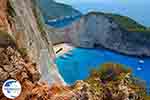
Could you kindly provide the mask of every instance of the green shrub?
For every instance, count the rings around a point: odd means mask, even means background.
[[[16,14],[14,10],[9,1],[7,3],[8,8],[7,9],[8,14],[12,17],[16,16]]]
[[[27,49],[25,48],[19,48],[18,50],[22,56],[23,57],[27,56]]]
[[[14,39],[9,35],[9,33],[1,31],[0,32],[0,37],[1,41],[5,41],[6,42],[6,46],[15,46],[15,44],[16,44]]]
[[[45,26],[44,22],[43,22],[41,13],[38,11],[38,5],[36,0],[31,1],[33,2],[34,6],[32,8],[33,13],[36,19],[37,25],[38,25],[38,29],[39,29],[41,33],[45,32],[44,28]]]
[[[117,14],[105,14],[110,17],[120,25],[120,27],[121,27],[126,30],[130,32],[146,33],[149,33],[150,35],[150,30],[146,27],[145,26],[140,24],[134,20],[126,16],[122,16]]]
[[[119,64],[109,63],[108,63],[101,65],[100,68],[96,69],[94,69],[91,71],[91,75],[85,80],[83,81],[89,84],[90,91],[93,91],[91,92],[96,94],[96,97],[98,93],[99,97],[104,96],[104,100],[123,100],[124,90],[119,88],[119,87],[117,86],[122,85],[126,86],[135,92],[140,98],[139,97],[139,100],[143,100],[144,99],[140,99],[145,97],[145,100],[149,100],[149,97],[146,96],[146,92],[144,84],[142,84],[142,87],[140,84],[136,83],[133,82],[135,77],[133,77],[131,73],[133,71],[127,67],[123,65]],[[117,91],[117,96],[116,94],[117,99],[113,99],[113,95],[110,95],[110,97],[105,96],[105,95],[110,94],[115,94]],[[138,80],[136,81],[140,81],[142,80]],[[143,87],[144,85],[144,89]]]
[[[141,24],[140,24],[134,20],[127,16],[123,16],[118,14],[109,13],[97,12],[92,12],[89,14],[103,15],[110,18],[119,24],[121,28],[122,28],[130,32],[130,31],[133,32],[149,33],[150,35],[150,29]]]
[[[131,73],[131,69],[127,68],[124,68],[126,67],[120,64],[107,63],[105,64],[104,64],[100,67],[98,71],[100,76],[102,80],[115,80],[119,78],[118,76],[119,76],[123,73],[128,74],[126,73]]]

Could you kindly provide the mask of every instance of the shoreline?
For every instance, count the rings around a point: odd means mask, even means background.
[[[59,43],[61,44],[57,44],[53,46],[53,48],[55,52],[56,56],[57,57],[61,56],[66,53],[74,49],[75,47],[76,49],[76,47],[68,43]],[[145,58],[149,58],[150,56],[147,56],[140,54],[135,55],[137,54],[131,54],[123,53],[123,52],[108,48],[102,46],[100,47],[95,48],[96,49],[100,49],[107,50],[117,53],[121,55],[132,57],[140,58],[141,59]],[[94,49],[94,48],[83,48],[86,49]],[[84,47],[80,47],[78,48],[82,48]],[[59,49],[63,49],[61,50],[60,51],[59,50]],[[57,53],[56,53],[58,50],[59,52]]]
[[[75,47],[70,44],[66,43],[63,43],[55,45],[54,44],[53,48],[56,55],[56,57],[57,57],[61,56],[70,51],[74,49]]]

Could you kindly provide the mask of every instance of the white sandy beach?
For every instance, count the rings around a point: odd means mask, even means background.
[[[65,43],[61,43],[63,44],[54,45],[53,48],[55,52],[57,58],[58,57],[68,52],[74,48],[74,47],[69,44]],[[57,54],[56,52],[59,50],[60,50]],[[63,49],[61,50],[60,51],[61,48]]]

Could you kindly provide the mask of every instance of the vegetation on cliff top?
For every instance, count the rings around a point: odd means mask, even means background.
[[[137,84],[134,82],[135,78],[131,77],[131,70],[126,68],[122,65],[110,63],[102,65],[99,70],[93,70],[89,78],[80,83],[74,84],[76,85],[71,87],[67,87],[66,86],[67,90],[63,88],[61,89],[57,87],[52,88],[48,89],[50,88],[46,85],[41,83],[34,83],[36,82],[40,79],[40,75],[36,67],[36,65],[31,62],[25,62],[21,57],[18,51],[14,50],[12,48],[8,48],[6,49],[2,49],[1,52],[0,59],[1,57],[0,64],[1,62],[0,71],[0,80],[4,81],[10,78],[13,78],[20,81],[22,83],[23,87],[23,91],[19,98],[19,100],[23,100],[28,98],[28,100],[32,97],[36,99],[40,99],[51,100],[61,100],[56,98],[56,96],[61,96],[58,98],[64,98],[65,100],[84,100],[82,99],[88,100],[90,97],[90,100],[123,100],[127,98],[135,100],[142,100],[146,94],[145,93],[145,89],[142,84]],[[12,41],[11,38],[8,33],[2,32],[0,32],[0,40],[8,41]],[[39,28],[42,34],[43,32],[44,31],[42,23],[40,21],[40,17],[37,16],[39,15],[34,15],[37,17]],[[0,91],[0,99],[6,100],[7,98],[3,96],[2,91]],[[21,47],[20,52],[26,55],[26,49]],[[68,97],[63,95],[67,95],[71,98],[69,99],[65,99]],[[50,99],[54,96],[55,99]],[[140,27],[142,26],[138,26],[138,28]],[[11,42],[9,43],[13,43],[15,42]],[[32,9],[35,10],[37,9]],[[16,62],[13,61],[18,61]],[[6,66],[4,65],[7,64]],[[56,94],[55,92],[56,89]]]
[[[6,48],[8,49],[2,49],[1,52],[0,59],[1,57],[0,63],[2,63],[0,67],[0,75],[4,76],[5,77],[0,77],[0,80],[4,81],[12,77],[15,79],[20,81],[22,85],[22,93],[18,98],[18,100],[32,100],[36,99],[45,100],[125,100],[129,99],[136,100],[149,100],[149,99],[146,95],[145,89],[145,85],[141,84],[137,84],[134,80],[136,79],[131,75],[131,70],[123,66],[124,65],[110,63],[104,64],[98,69],[92,70],[90,75],[89,78],[83,81],[79,81],[73,86],[62,86],[59,84],[54,84],[50,88],[48,84],[40,82],[36,82],[40,79],[40,75],[36,67],[36,65],[31,62],[25,62],[21,57],[18,51],[16,51],[11,48]],[[2,91],[0,91],[0,100],[4,100],[8,99],[2,94]],[[8,66],[3,64],[8,63]],[[14,64],[14,61],[18,61],[16,62]],[[0,84],[1,88],[2,84]],[[10,71],[13,70],[15,71]],[[17,74],[16,72],[17,69]]]
[[[134,20],[129,17],[120,15],[118,14],[109,13],[97,12],[91,12],[88,14],[86,15],[92,14],[96,14],[97,15],[98,14],[103,15],[110,18],[119,24],[121,28],[122,28],[130,32],[139,32],[146,33],[150,33],[150,29],[146,27],[145,26],[140,24]]]
[[[126,16],[124,16],[117,14],[105,14],[108,16],[112,18],[120,25],[122,25],[120,26],[127,30],[133,32],[141,32],[150,33],[150,30],[146,27],[145,26],[140,24],[134,20]]]
[[[131,75],[131,70],[123,66],[124,65],[109,63],[105,63],[107,64],[103,64],[99,69],[93,69],[91,72],[91,74],[88,79],[85,80],[80,82],[77,82],[74,87],[73,87],[76,95],[73,96],[71,100],[81,100],[81,98],[84,98],[86,100],[125,100],[129,99],[136,100],[144,100],[142,99],[146,96],[145,87],[141,81],[135,78]],[[79,88],[80,87],[82,88]]]

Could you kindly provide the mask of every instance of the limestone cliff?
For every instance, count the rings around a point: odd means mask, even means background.
[[[39,3],[39,5],[41,9],[43,15],[46,20],[51,19],[59,18],[67,16],[74,16],[81,15],[81,13],[77,10],[76,9],[71,7],[71,6],[68,5],[55,2],[55,0],[37,0]]]
[[[3,31],[8,33],[14,41],[16,43],[16,47],[20,50],[25,52],[26,51],[28,55],[30,60],[36,63],[39,70],[40,72],[41,70],[42,80],[43,80],[49,81],[47,82],[52,83],[58,82],[59,83],[64,83],[62,79],[57,70],[57,68],[54,62],[55,56],[54,52],[53,52],[51,43],[49,39],[46,31],[44,27],[44,25],[42,21],[42,17],[38,8],[38,6],[36,6],[36,0],[0,0],[0,31]],[[44,50],[44,54],[43,52]]]
[[[106,48],[112,50],[129,55],[140,56],[150,56],[150,45],[149,47],[150,42],[150,38],[148,34],[141,33],[137,32],[130,32],[121,27],[120,26],[116,21],[109,17],[103,14],[94,12],[81,17],[70,25],[60,28],[50,28],[50,30],[49,34],[51,37],[53,44],[55,44],[63,42],[68,42],[78,47],[95,48]]]

